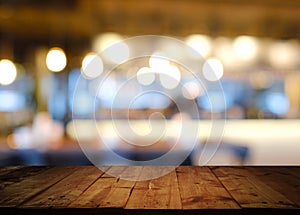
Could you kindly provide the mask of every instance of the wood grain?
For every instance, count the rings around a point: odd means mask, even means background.
[[[165,173],[174,167],[148,167],[143,168],[140,178],[141,181],[137,181],[135,187],[132,192],[128,201],[125,208],[128,209],[180,209],[182,208],[176,173],[174,170],[170,172],[170,173],[159,178],[143,181],[143,179],[149,178],[152,176],[157,176],[158,172]]]
[[[227,191],[223,186],[218,180],[208,167],[191,167],[187,168],[183,167],[178,167],[176,171],[177,173],[179,185],[180,194],[181,196],[183,209],[211,208],[239,208],[239,205],[235,202]]]
[[[297,208],[297,206],[282,194],[273,189],[269,186],[269,182],[261,180],[253,174],[248,169],[241,167],[217,167],[212,169],[216,175],[233,197],[239,204],[243,208]]]
[[[9,173],[14,171],[17,170],[24,168],[26,167],[24,166],[12,166],[14,167],[9,166],[7,167],[1,167],[0,170],[0,176],[4,175],[8,175]]]
[[[124,207],[126,203],[132,189],[136,181],[132,181],[120,179],[120,177],[130,178],[134,179],[134,177],[138,177],[139,172],[142,167],[112,167],[91,186],[77,199],[71,203],[68,207],[73,208],[71,207],[90,208],[96,208],[100,207],[107,208],[107,207],[118,208]],[[113,175],[117,176],[119,177],[114,177]]]
[[[101,167],[102,172],[97,168],[92,166],[80,167],[68,167],[8,167],[0,168],[0,209],[1,214],[27,213],[42,214],[80,214],[84,213],[99,214],[111,213],[116,214],[218,214],[256,214],[260,212],[268,214],[300,214],[299,200],[300,196],[300,167],[210,167],[188,166],[173,167],[163,166],[123,166]]]
[[[75,167],[74,172],[48,189],[46,192],[44,192],[21,205],[21,207],[27,207],[25,208],[36,207],[41,207],[62,208],[67,206],[79,196],[93,183],[104,173],[94,166],[90,166],[88,167]]]
[[[124,208],[133,189],[140,174],[143,167],[139,166],[134,166],[136,167],[126,167],[118,176],[112,185],[110,190],[105,198],[100,202],[100,206],[98,207],[105,208]],[[119,167],[112,167],[108,173],[108,174],[112,174],[110,172]]]
[[[19,182],[13,184],[1,190],[0,197],[0,203],[1,207],[13,207],[17,206],[26,201],[30,198],[44,191],[51,186],[66,177],[74,171],[74,167],[54,167],[56,168],[51,168],[39,174],[32,176],[30,176]]]
[[[268,186],[282,194],[288,199],[295,203],[299,208],[300,206],[300,183],[299,185],[300,178],[300,174],[298,178],[297,176],[297,171],[293,171],[293,168],[283,167],[262,167],[258,168],[252,167],[248,167],[247,169],[258,178],[268,184]]]
[[[41,167],[37,166],[33,167],[17,166],[18,167],[2,167],[0,170],[0,190],[1,190],[8,186],[21,181],[26,178],[30,176],[33,176],[39,174],[44,171],[52,167]]]

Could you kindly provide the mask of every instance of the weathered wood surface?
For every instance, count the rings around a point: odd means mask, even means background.
[[[213,168],[213,171],[227,190],[232,196],[239,204],[243,208],[296,208],[297,206],[294,202],[290,201],[286,196],[272,188],[269,181],[273,181],[274,179],[270,177],[263,180],[255,176],[250,169],[241,167],[224,167],[222,168]]]
[[[123,214],[139,214],[148,211],[144,214],[168,213],[181,214],[225,214],[254,214],[258,211],[265,210],[269,213],[300,214],[300,167],[200,167],[196,166],[164,167],[137,166],[133,167],[117,166],[99,168],[91,166],[83,167],[0,167],[0,211],[23,214],[23,212],[29,214],[33,212],[37,214],[70,213],[106,213]],[[159,173],[168,173],[161,177],[155,177]]]

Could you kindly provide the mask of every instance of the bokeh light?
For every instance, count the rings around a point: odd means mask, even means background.
[[[89,79],[95,78],[99,76],[103,71],[103,63],[100,57],[95,53],[88,53],[84,58],[82,62],[82,65],[81,70],[83,74],[83,76]]]
[[[123,42],[124,38],[120,35],[116,33],[108,32],[97,36],[94,40],[93,43],[93,51],[97,52],[98,53],[102,53],[105,58],[112,63],[121,63],[125,61],[129,58],[130,52],[129,48],[127,44]]]
[[[50,49],[46,57],[46,62],[47,68],[51,71],[55,72],[59,72],[63,70],[66,66],[67,62],[67,59],[65,53],[61,48],[55,47]]]
[[[182,88],[182,92],[183,96],[187,99],[192,100],[198,97],[199,95],[203,94],[203,90],[199,85],[198,83],[193,81],[188,81],[190,82],[185,83]]]
[[[282,93],[278,93],[274,92],[267,95],[265,101],[267,109],[273,113],[279,115],[283,115],[287,113],[289,109],[290,105],[290,103],[286,95]]]
[[[268,58],[270,63],[274,68],[281,69],[292,69],[296,68],[300,61],[300,48],[298,43],[294,41],[279,41],[281,42],[276,42],[270,45],[268,52]]]
[[[257,41],[254,37],[246,36],[238,36],[233,42],[233,47],[236,54],[237,59],[243,61],[247,62],[251,62],[256,59],[258,52],[258,46]]]
[[[197,52],[203,57],[207,57],[210,55],[212,46],[211,43],[212,43],[210,37],[206,36],[207,35],[194,34],[189,36],[186,39],[186,44],[192,48]]]
[[[13,62],[7,59],[4,59],[0,61],[0,84],[3,85],[8,85],[14,82],[16,78],[17,74],[17,71],[15,66]]]
[[[154,82],[155,78],[155,73],[150,69],[152,68],[147,67],[143,67],[139,69],[137,73],[137,79],[139,83],[146,86],[152,84]]]
[[[225,66],[233,68],[237,66],[237,63],[236,54],[233,48],[232,41],[231,39],[224,37],[218,37],[214,42],[214,55],[218,58],[223,62]]]
[[[99,35],[94,39],[93,44],[93,50],[98,53],[102,52],[103,51],[109,47],[123,40],[124,38],[120,35],[116,33],[111,32],[107,32]]]
[[[163,70],[169,67],[170,63],[168,59],[166,58],[165,54],[161,53],[154,53],[154,54],[150,56],[149,60],[149,64],[150,68],[152,68],[155,72],[159,73],[159,71]]]
[[[126,61],[129,57],[130,51],[129,53],[129,48],[127,44],[123,42],[120,42],[113,44],[110,48],[103,52],[103,55],[109,60],[114,63],[120,64],[121,63]]]
[[[221,79],[223,75],[223,66],[221,61],[215,58],[211,58],[207,60],[206,60],[204,64],[203,65],[202,71],[205,78],[206,79],[209,81],[217,81]]]
[[[160,82],[163,87],[167,89],[173,89],[177,87],[181,80],[181,75],[180,71],[177,66],[173,65],[169,65],[171,66],[164,68],[166,69],[160,70],[159,75]]]

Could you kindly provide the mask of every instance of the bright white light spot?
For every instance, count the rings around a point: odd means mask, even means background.
[[[167,89],[173,89],[177,87],[181,80],[181,75],[180,71],[177,66],[171,65],[171,66],[164,68],[166,69],[160,70],[159,74],[160,82],[163,87]]]
[[[206,61],[203,65],[202,71],[205,78],[209,81],[216,81],[220,80],[223,75],[223,66],[220,60],[213,58],[207,60]]]
[[[149,64],[150,68],[154,69],[154,71],[158,73],[163,70],[164,70],[170,66],[170,62],[169,61],[163,53],[155,53],[152,55],[151,56],[149,60]]]
[[[234,50],[238,59],[244,61],[251,61],[255,59],[257,55],[258,51],[258,46],[257,41],[255,38],[248,36],[239,36],[234,40],[233,45]]]
[[[5,59],[4,59],[0,61],[0,84],[4,85],[8,85],[14,82],[16,78],[17,74],[17,71],[15,66],[13,62],[9,60]]]
[[[98,77],[103,71],[103,63],[100,57],[94,53],[88,53],[84,58],[82,62],[82,68],[81,70],[85,78],[92,79]]]
[[[196,83],[192,81],[185,83],[182,88],[182,92],[183,96],[187,99],[193,100],[194,99],[200,95],[203,94],[203,91],[199,85],[199,84]]]
[[[143,67],[139,69],[137,73],[137,79],[139,83],[146,86],[152,84],[154,82],[155,78],[155,73],[150,69],[152,68],[147,67]]]
[[[103,55],[109,59],[111,61],[115,63],[121,63],[125,61],[129,58],[129,49],[128,45],[123,42],[120,42],[116,43],[111,46],[103,52]]]
[[[278,42],[271,45],[269,49],[268,57],[271,65],[276,68],[281,69],[292,69],[296,67],[299,63],[300,59],[300,51],[299,44],[295,42],[291,41],[293,42]]]
[[[54,72],[58,72],[62,71],[65,67],[67,62],[66,56],[63,50],[60,48],[54,47],[56,48],[51,48],[48,53],[46,59],[46,64],[49,70]]]
[[[207,57],[210,55],[211,51],[211,41],[210,37],[209,37],[205,35],[194,34],[189,36],[186,39],[186,44],[192,48],[196,51],[203,57]]]
[[[92,62],[93,58],[95,58],[97,55],[94,53],[89,53],[83,58],[82,63],[82,67],[80,67],[84,70],[88,65],[88,64]]]

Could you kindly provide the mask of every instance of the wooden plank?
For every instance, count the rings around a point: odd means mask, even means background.
[[[39,166],[31,167],[19,166],[17,167],[11,167],[1,168],[0,179],[0,190],[2,190],[6,187],[15,183],[19,182],[28,177],[39,174],[44,171],[45,171],[51,167],[43,167]]]
[[[211,171],[208,167],[200,167],[195,166],[186,168],[181,166],[176,169],[179,184],[179,188],[182,201],[182,205],[183,209],[195,209],[226,208],[240,208],[239,206]]]
[[[13,184],[1,190],[0,197],[0,207],[14,207],[19,205],[38,194],[38,193],[42,192],[50,187],[54,184],[66,177],[73,172],[74,172],[75,168],[73,167],[54,167],[56,168],[51,168],[38,174],[33,176],[27,177],[21,181]]]
[[[3,188],[0,193],[0,211],[14,207],[35,213],[52,213],[52,210],[42,210],[46,207],[60,208],[54,211],[59,212],[62,208],[69,207],[60,213],[75,211],[79,208],[102,208],[104,214],[112,212],[132,214],[144,211],[139,209],[159,209],[156,213],[175,212],[181,214],[185,213],[183,209],[187,209],[186,212],[195,214],[202,213],[244,213],[254,214],[258,211],[277,212],[276,208],[285,209],[300,209],[298,204],[299,198],[299,180],[297,168],[283,167],[188,167],[179,166],[174,172],[174,167],[148,167],[109,167],[104,174],[95,167],[35,167],[17,168],[12,171],[4,170],[2,176],[22,178],[21,180]],[[297,210],[283,210],[284,214],[292,213],[297,214]],[[150,210],[144,212],[146,215],[149,211],[155,214],[156,210]],[[165,176],[148,180],[147,179],[161,175]],[[239,204],[245,210],[234,210],[239,208]],[[124,211],[121,209],[138,209]],[[93,210],[95,214],[100,211]],[[174,209],[173,211],[163,209]],[[212,208],[217,210],[210,210]]]
[[[87,166],[85,167],[76,167],[74,172],[65,178],[54,185],[44,192],[38,195],[21,205],[20,207],[29,208],[35,207],[44,208],[50,207],[53,208],[62,208],[67,206],[79,196],[93,183],[104,173],[96,167],[92,166]]]
[[[125,172],[127,168],[128,170],[128,166],[113,166],[106,171],[105,172],[102,176],[102,178],[120,178],[121,176],[124,172],[124,170]]]
[[[101,201],[105,198],[114,182],[115,181],[111,179],[113,178],[100,178],[91,186],[75,200],[66,207],[71,208],[95,208],[99,207]]]
[[[25,166],[6,166],[8,167],[1,166],[0,169],[0,176],[8,174],[13,171],[23,168],[25,168]]]
[[[176,173],[173,167],[165,167],[159,166],[155,167],[145,166],[142,171],[140,179],[148,179],[152,176],[156,177],[162,173],[164,174],[172,170],[170,173],[161,177],[145,181],[137,181],[135,186],[133,190],[125,207],[127,209],[182,209],[180,195],[178,187],[178,183]]]
[[[298,179],[300,179],[300,170],[299,166],[287,166],[283,167],[282,165],[282,168],[284,168],[284,172],[288,172],[291,176],[292,175]],[[280,168],[278,167],[273,167],[276,168]]]
[[[270,187],[268,181],[263,181],[249,171],[245,168],[241,167],[216,167],[211,169],[237,202],[239,203],[242,208],[286,208],[284,209],[292,208],[296,208],[297,206],[283,195]]]
[[[70,208],[87,208],[110,207],[123,207],[127,200],[133,186],[135,182],[133,181],[128,181],[112,176],[112,174],[127,177],[131,177],[136,174],[143,167],[121,167],[113,166],[104,174],[91,186],[87,190],[68,206]],[[118,188],[120,192],[120,195],[118,195]]]
[[[135,184],[138,179],[143,167],[139,166],[130,166],[132,167],[127,167],[118,177],[113,184],[110,190],[105,198],[100,202],[100,206],[98,207],[105,208],[124,208],[126,203],[127,203],[128,199]],[[116,168],[117,167],[111,167],[112,170]]]
[[[296,177],[297,171],[292,171],[297,169],[296,168],[284,167],[247,167],[248,170],[262,181],[263,181],[267,182],[270,187],[284,195],[285,197],[295,203],[299,208],[300,206],[300,177]]]

